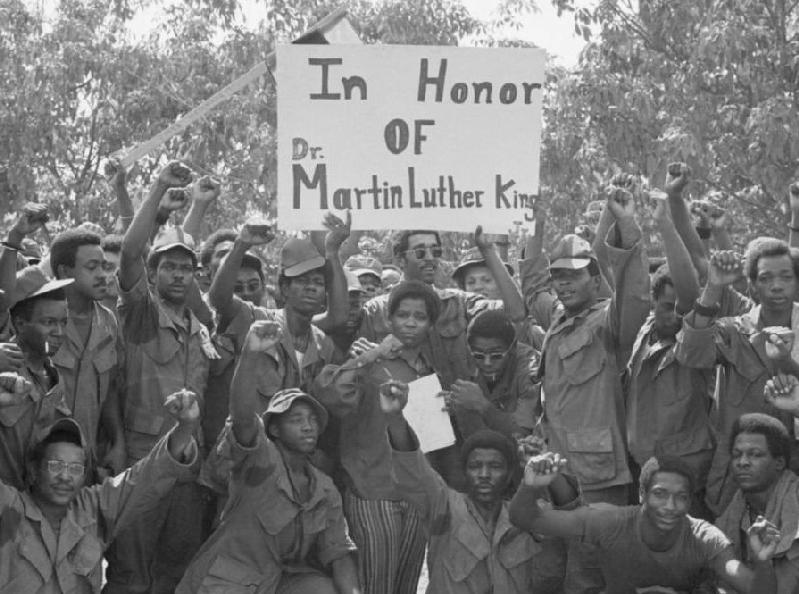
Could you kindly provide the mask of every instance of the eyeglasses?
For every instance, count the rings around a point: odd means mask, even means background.
[[[473,358],[478,361],[485,363],[496,362],[501,360],[507,356],[511,351],[515,347],[512,344],[510,348],[503,352],[490,352],[470,351]]]
[[[70,475],[75,477],[82,476],[85,470],[85,465],[80,463],[69,463],[58,460],[47,460],[47,470],[52,474],[56,475],[61,473],[66,469]]]
[[[417,260],[421,260],[425,258],[428,253],[434,258],[440,258],[443,253],[443,248],[439,246],[425,246],[423,247],[418,247],[410,249],[405,251],[405,254],[412,253]]]

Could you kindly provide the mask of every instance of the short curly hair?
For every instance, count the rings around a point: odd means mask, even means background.
[[[389,294],[388,307],[389,317],[394,314],[403,300],[408,298],[421,299],[425,302],[428,317],[430,318],[431,323],[435,323],[439,316],[441,305],[440,299],[433,288],[423,282],[414,280],[410,280],[401,282],[394,286]]]
[[[760,259],[764,257],[777,257],[786,255],[792,258],[794,276],[799,279],[799,261],[793,255],[789,244],[785,241],[780,239],[769,237],[758,237],[751,241],[747,246],[744,259],[745,275],[754,284],[757,278],[758,264]]]
[[[228,240],[232,242],[237,239],[238,235],[233,229],[220,229],[210,234],[203,244],[199,256],[200,263],[203,267],[207,267],[210,263],[214,251],[217,245]]]

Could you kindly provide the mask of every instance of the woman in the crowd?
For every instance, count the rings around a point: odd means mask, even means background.
[[[440,307],[439,299],[432,287],[419,281],[404,281],[391,290],[388,306],[391,333],[378,345],[359,338],[350,350],[351,358],[341,366],[327,365],[315,382],[314,392],[330,413],[340,420],[339,448],[345,513],[358,549],[360,577],[364,590],[370,594],[414,594],[420,573],[425,549],[425,535],[417,510],[403,500],[393,484],[391,473],[391,450],[386,439],[386,422],[379,403],[379,386],[391,379],[407,383],[434,372],[427,332],[436,321]]]

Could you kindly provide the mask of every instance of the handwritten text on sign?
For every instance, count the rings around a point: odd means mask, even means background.
[[[538,194],[542,91],[545,58],[543,50],[511,48],[495,49],[407,46],[333,46],[287,45],[278,47],[278,217],[282,229],[318,229],[325,211],[352,209],[354,229],[400,229],[426,227],[456,231],[471,231],[480,223],[488,233],[504,233],[516,223],[528,224],[532,221],[531,198]]]

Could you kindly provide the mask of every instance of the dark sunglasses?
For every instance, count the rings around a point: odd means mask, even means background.
[[[443,253],[443,248],[439,246],[426,246],[424,247],[419,247],[407,250],[405,253],[412,253],[416,259],[421,260],[425,258],[428,252],[430,253],[433,258],[440,258]]]

